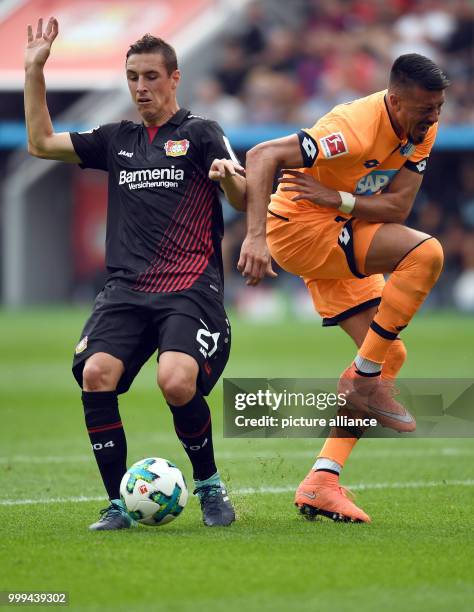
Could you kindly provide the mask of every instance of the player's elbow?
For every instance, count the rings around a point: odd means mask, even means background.
[[[261,154],[265,147],[266,143],[260,143],[250,149],[246,154],[246,168],[247,166],[248,168],[249,164],[254,164],[259,158]]]
[[[400,224],[404,224],[407,219],[409,215],[409,210],[395,210],[391,215],[391,217],[390,222]]]
[[[258,163],[271,161],[275,166],[279,164],[277,153],[278,148],[273,145],[275,144],[271,141],[267,141],[258,144],[248,151],[246,155],[246,167],[249,167],[249,164],[254,165]]]
[[[37,147],[30,141],[28,141],[27,148],[28,153],[31,155],[35,157],[39,157],[39,151]]]
[[[30,141],[29,140],[27,149],[29,154],[35,157],[42,159],[47,159],[48,157],[47,151],[43,149],[34,144]]]
[[[412,200],[401,194],[393,194],[389,196],[387,215],[385,222],[388,222],[400,224],[404,224],[410,213],[413,204]]]
[[[42,159],[61,159],[57,156],[61,153],[61,142],[61,136],[53,133],[38,134],[33,132],[34,133],[28,133],[28,153],[35,157]]]

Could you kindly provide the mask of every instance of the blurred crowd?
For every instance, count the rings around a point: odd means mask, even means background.
[[[447,73],[453,82],[443,114],[443,123],[474,123],[474,3],[469,0],[300,0],[294,0],[276,12],[274,3],[262,1],[249,4],[243,26],[222,38],[218,62],[196,89],[193,110],[214,118],[227,126],[242,123],[259,124],[288,123],[309,126],[334,106],[385,88],[391,64],[396,57],[407,52],[417,52],[434,59]]]
[[[290,3],[262,0],[248,4],[244,22],[221,38],[217,62],[195,89],[192,108],[195,113],[211,117],[227,127],[243,124],[290,124],[303,127],[312,125],[334,106],[385,88],[394,58],[404,53],[418,52],[431,58],[441,66],[452,81],[442,115],[442,124],[474,124],[474,3],[469,0],[294,0]],[[431,305],[454,306],[474,311],[474,159],[470,153],[461,165],[455,163],[451,169],[440,168],[441,175],[449,174],[449,188],[429,180],[429,173],[417,200],[409,223],[419,229],[435,235],[442,241],[447,257],[442,281],[432,295]],[[239,295],[234,295],[234,288],[240,285],[231,275],[244,231],[244,220],[228,211],[227,236],[224,246],[227,264],[228,294],[233,301],[239,301]],[[291,292],[299,305],[302,286],[283,276],[283,283],[290,283]],[[269,310],[275,308],[274,301],[267,300],[270,289],[264,284],[257,311],[262,312],[261,300],[268,301]],[[246,294],[245,300],[254,300],[253,296]],[[309,308],[300,304],[303,313]]]
[[[471,154],[462,161],[459,167],[450,172],[449,167],[442,169],[446,176],[445,182],[450,187],[444,193],[425,188],[421,190],[416,200],[412,217],[408,222],[414,227],[438,238],[443,246],[445,261],[441,282],[436,285],[431,298],[431,306],[447,306],[454,305],[464,311],[474,312],[474,158]],[[457,175],[460,179],[451,183],[450,178]]]

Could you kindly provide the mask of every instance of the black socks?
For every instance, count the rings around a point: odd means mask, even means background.
[[[82,395],[86,424],[94,453],[109,499],[116,499],[120,497],[119,489],[121,480],[127,469],[127,444],[119,412],[117,395],[116,391],[92,392],[83,391]],[[175,430],[193,466],[193,476],[195,480],[206,480],[217,472],[213,452],[211,417],[209,407],[201,394],[198,390],[194,397],[184,406],[170,406],[174,421]]]
[[[193,466],[193,476],[194,480],[205,480],[216,473],[217,469],[215,464],[212,437],[211,415],[208,405],[199,390],[195,395],[187,404],[180,406],[169,406],[173,415],[175,430]]]
[[[120,497],[119,489],[121,480],[127,469],[126,461],[127,451],[126,440],[119,412],[117,395],[116,391],[94,392],[83,391],[82,398],[85,414],[85,420],[94,453],[104,484],[110,499],[116,499]]]

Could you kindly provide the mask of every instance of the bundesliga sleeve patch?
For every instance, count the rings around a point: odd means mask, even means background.
[[[319,143],[325,157],[326,158],[332,158],[340,156],[348,153],[349,151],[346,141],[342,132],[335,132],[319,139]]]
[[[318,148],[316,142],[306,131],[300,130],[297,134],[299,139],[300,147],[303,159],[303,167],[312,167],[314,164],[318,154]]]
[[[405,162],[404,167],[414,172],[422,175],[425,171],[427,166],[428,157],[425,158],[419,161],[415,162],[408,160]]]

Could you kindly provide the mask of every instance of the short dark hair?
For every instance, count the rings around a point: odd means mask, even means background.
[[[155,53],[159,53],[162,55],[167,72],[169,77],[178,68],[177,57],[174,48],[162,39],[148,33],[131,45],[126,55],[126,61],[133,54]]]
[[[398,57],[395,61],[391,69],[389,83],[389,87],[405,87],[418,86],[424,89],[432,91],[438,91],[443,90],[450,85],[450,81],[445,74],[433,61],[426,57],[416,53],[410,53]]]

